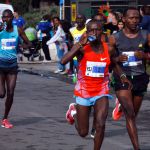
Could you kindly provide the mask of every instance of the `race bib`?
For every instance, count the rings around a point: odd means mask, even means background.
[[[125,52],[121,53],[124,54],[128,56],[128,60],[122,64],[124,65],[122,66],[137,66],[142,64],[142,60],[137,58],[136,56],[135,58],[134,52]]]
[[[85,75],[91,77],[104,77],[104,74],[106,66],[106,62],[95,62],[87,61],[86,68],[86,70]]]
[[[14,38],[10,38],[12,39],[2,39],[1,42],[2,47],[0,47],[4,50],[11,50],[16,49],[16,39]]]

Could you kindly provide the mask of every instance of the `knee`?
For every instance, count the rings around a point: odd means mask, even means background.
[[[127,110],[126,108],[124,114],[125,112],[125,115],[129,118],[135,118],[135,113],[134,108],[130,107],[129,106]]]
[[[78,129],[78,134],[82,137],[86,137],[88,134],[88,130],[86,129],[80,129],[79,131]]]
[[[1,93],[0,94],[0,98],[4,98],[5,96],[5,92]]]
[[[100,119],[96,121],[96,131],[98,132],[104,129],[105,129],[105,123],[106,123],[105,119]]]

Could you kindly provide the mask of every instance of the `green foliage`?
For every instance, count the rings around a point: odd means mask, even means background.
[[[23,14],[28,11],[28,7],[29,7],[30,0],[11,0],[11,2],[12,6],[17,8],[20,13]]]
[[[50,6],[52,7],[46,9],[40,10],[39,9],[35,10],[31,10],[30,12],[24,13],[23,18],[24,18],[26,22],[26,26],[29,27],[29,26],[32,27],[36,27],[37,23],[41,20],[44,15],[49,14],[52,16],[50,17],[59,16],[59,7],[57,6],[52,6],[54,7]]]

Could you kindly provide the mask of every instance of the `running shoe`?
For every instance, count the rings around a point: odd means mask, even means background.
[[[121,105],[116,97],[116,105],[112,113],[112,118],[116,121],[120,119],[123,114],[122,110],[121,109]]]
[[[53,72],[56,73],[56,74],[64,71],[59,69]]]
[[[74,121],[73,114],[77,114],[76,113],[75,103],[71,103],[69,106],[69,108],[66,113],[66,119],[68,122],[68,123],[72,125],[73,123],[74,125]]]
[[[1,123],[1,127],[3,127],[9,129],[7,128],[12,128],[13,126],[7,119],[3,119]]]
[[[95,137],[96,130],[97,129],[93,128],[91,130],[91,136],[90,134],[91,138],[93,138]]]

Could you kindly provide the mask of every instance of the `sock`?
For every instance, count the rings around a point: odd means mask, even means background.
[[[71,113],[72,118],[77,112],[75,111],[77,110],[72,110]]]

